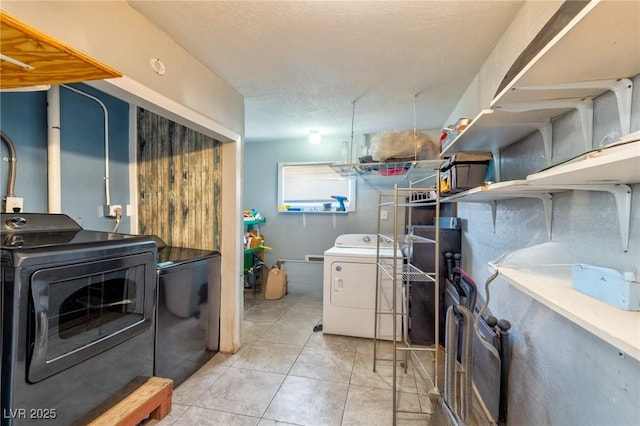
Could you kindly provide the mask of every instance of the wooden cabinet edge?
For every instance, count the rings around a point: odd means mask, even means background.
[[[122,73],[55,39],[23,23],[4,11],[0,9],[1,37],[2,54],[30,66],[34,66],[32,70],[3,59],[0,76],[0,88],[4,89],[34,86],[44,84],[57,84],[122,77]],[[40,51],[30,51],[23,44],[28,41]],[[16,48],[22,43],[22,49]]]

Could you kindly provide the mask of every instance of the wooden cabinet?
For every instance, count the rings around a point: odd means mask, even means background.
[[[0,88],[3,89],[75,82],[121,77],[121,73],[109,67],[37,30],[26,25],[5,12],[0,10],[0,73]]]

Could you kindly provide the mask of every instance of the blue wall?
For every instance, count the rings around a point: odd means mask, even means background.
[[[113,230],[115,223],[113,219],[103,217],[103,207],[105,203],[104,158],[104,116],[101,106],[95,101],[61,87],[61,142],[62,212],[72,217],[85,228],[108,231]],[[18,165],[16,195],[24,198],[25,212],[47,212],[47,125],[46,92],[29,93],[1,93],[0,123],[2,130],[11,138],[16,146]],[[82,84],[73,86],[102,100],[106,105],[109,114],[110,170],[111,203],[125,206],[130,203],[129,184],[129,104]],[[6,193],[7,163],[2,161],[2,195]],[[129,218],[124,216],[118,232],[130,232]],[[6,157],[6,149],[2,146],[2,158]]]
[[[15,195],[24,198],[24,211],[29,212],[47,212],[47,154],[46,150],[47,128],[46,92],[32,92],[30,93],[1,93],[0,98],[0,128],[14,143],[18,157]],[[0,148],[2,155],[0,179],[0,193],[4,199],[7,192],[7,184],[9,165],[5,159],[8,155],[5,145],[1,144]]]
[[[378,196],[379,188],[369,184],[358,177],[356,183],[356,211],[346,214],[304,214],[278,212],[277,193],[278,162],[340,162],[343,158],[343,141],[349,141],[349,136],[343,137],[325,137],[320,145],[312,145],[307,142],[306,138],[271,142],[249,143],[245,145],[243,206],[245,209],[254,208],[267,218],[267,223],[259,228],[265,237],[265,244],[273,248],[266,252],[266,263],[270,266],[280,259],[295,260],[304,260],[306,255],[321,255],[326,250],[332,247],[337,236],[349,233],[376,233]],[[355,140],[354,145],[361,144],[362,140]]]

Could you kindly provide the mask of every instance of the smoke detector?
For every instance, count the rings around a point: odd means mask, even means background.
[[[165,65],[164,64],[160,59],[156,58],[151,58],[150,61],[151,66],[155,73],[159,75],[164,75],[166,71]]]

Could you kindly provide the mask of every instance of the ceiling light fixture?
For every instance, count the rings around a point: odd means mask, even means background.
[[[314,144],[318,144],[321,142],[322,138],[318,131],[312,130],[308,138],[309,143]]]

